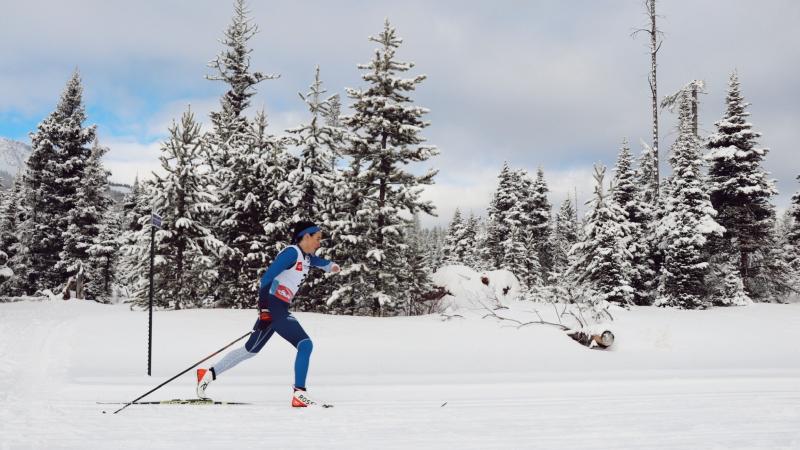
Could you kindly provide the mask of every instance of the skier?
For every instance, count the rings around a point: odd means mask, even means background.
[[[307,274],[311,266],[323,269],[327,272],[336,273],[340,271],[340,266],[330,261],[314,255],[320,245],[322,231],[313,222],[301,221],[294,224],[291,245],[283,249],[269,267],[261,279],[258,303],[258,318],[253,328],[253,333],[243,347],[230,352],[210,369],[197,369],[197,396],[202,399],[206,398],[205,392],[209,384],[224,372],[259,352],[275,332],[293,345],[297,350],[295,365],[295,381],[293,387],[292,407],[309,407],[317,404],[308,397],[306,390],[306,379],[310,356],[313,346],[311,340],[297,320],[289,311],[290,303]]]

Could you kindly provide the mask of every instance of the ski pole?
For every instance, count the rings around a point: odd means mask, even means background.
[[[133,404],[155,391],[194,368],[205,361],[213,357],[239,341],[252,334],[252,330],[222,348],[202,359],[183,371],[176,375],[149,391],[115,411],[113,414],[116,414],[127,407]]]

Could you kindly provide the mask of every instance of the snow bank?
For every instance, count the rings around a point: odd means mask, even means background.
[[[452,265],[442,267],[433,274],[432,278],[435,285],[445,287],[451,295],[447,295],[442,301],[439,311],[448,314],[470,311],[486,312],[486,308],[492,309],[506,304],[510,301],[518,298],[520,294],[520,286],[518,280],[510,271],[502,270],[483,272],[478,272],[471,268],[461,265]]]

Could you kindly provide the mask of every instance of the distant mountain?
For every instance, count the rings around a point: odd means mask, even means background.
[[[27,159],[31,153],[31,147],[24,143],[0,137],[0,186],[8,187],[12,184],[14,176],[22,169],[24,169]]]

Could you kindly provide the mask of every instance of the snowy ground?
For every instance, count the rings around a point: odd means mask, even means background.
[[[146,376],[146,312],[131,312],[126,306],[74,301],[0,303],[0,448],[98,448],[133,449],[150,448],[598,448],[800,448],[800,305],[765,305],[704,311],[682,311],[647,308],[614,311],[616,343],[611,351],[590,350],[575,343],[556,328],[533,325],[521,329],[474,314],[444,322],[437,316],[375,319],[296,313],[315,343],[309,380],[310,393],[317,399],[336,404],[333,409],[295,410],[289,407],[294,349],[277,337],[256,357],[229,371],[208,389],[216,400],[253,402],[246,406],[134,405],[115,415],[101,413],[114,407],[95,403],[131,400],[247,331],[255,318],[252,311],[207,310],[157,311],[155,320],[153,377]],[[192,397],[195,383],[191,372],[150,396],[150,400]],[[524,314],[532,305],[512,304],[509,313]]]

